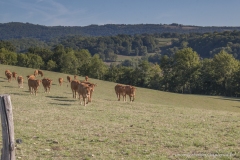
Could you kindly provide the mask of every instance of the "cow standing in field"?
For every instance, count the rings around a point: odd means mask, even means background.
[[[78,85],[80,84],[80,81],[76,80],[72,80],[71,83],[71,89],[73,94],[73,98],[76,98],[76,93],[78,89]]]
[[[88,84],[82,83],[80,83],[79,82],[77,91],[79,95],[80,105],[81,103],[81,96],[83,99],[84,105],[85,107],[87,103],[88,105],[88,100],[90,95],[91,89],[91,88]]]
[[[45,91],[45,93],[50,93],[50,89],[52,84],[52,80],[48,78],[43,78],[42,81],[43,86]]]
[[[12,72],[12,77],[15,81],[17,77],[17,73],[16,72]]]
[[[38,70],[35,70],[34,73],[35,78],[38,74]]]
[[[39,86],[40,86],[41,82],[41,80],[37,80],[29,78],[28,81],[28,83],[30,94],[34,94],[35,92],[35,97],[37,95],[37,91]]]
[[[17,78],[18,86],[19,88],[23,88],[23,77],[22,76],[18,76]]]
[[[38,71],[38,75],[42,75],[40,76],[43,77],[43,71],[39,70]]]
[[[6,76],[8,80],[8,82],[10,82],[12,78],[12,73],[11,72],[7,72],[6,75]]]
[[[115,87],[115,92],[117,96],[119,102],[122,95],[123,96],[123,100],[124,102],[124,98],[126,94],[125,90],[125,86],[121,84],[117,84]]]
[[[5,70],[5,75],[7,78],[9,83],[11,81],[12,77],[12,72],[11,74],[10,70]]]
[[[59,78],[58,81],[60,86],[61,86],[63,82],[63,78]]]
[[[67,76],[67,80],[70,84],[71,80],[71,77],[69,76]],[[68,83],[67,86],[68,88]]]
[[[125,88],[125,102],[126,100],[126,95],[128,95],[130,99],[130,102],[133,102],[135,98],[136,87],[135,89],[135,87],[130,85],[126,85]]]
[[[90,94],[88,98],[88,102],[91,102],[92,100],[92,95],[94,91],[94,88],[98,85],[90,82],[84,81],[82,82],[80,82],[89,86],[91,90],[90,89]]]

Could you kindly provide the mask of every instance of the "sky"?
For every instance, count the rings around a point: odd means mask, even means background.
[[[0,23],[17,22],[36,24],[47,26],[86,26],[94,24],[94,25],[115,24],[167,24],[176,23],[185,25],[206,26],[240,26],[240,0],[0,0]]]

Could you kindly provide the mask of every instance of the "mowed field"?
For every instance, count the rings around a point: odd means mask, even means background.
[[[0,65],[0,94],[10,94],[13,108],[15,139],[22,139],[22,144],[16,144],[16,155],[17,159],[30,160],[82,160],[86,159],[107,160],[124,159],[131,160],[154,159],[154,160],[165,159],[240,159],[240,99],[228,97],[211,96],[179,94],[164,92],[137,87],[135,102],[130,103],[127,96],[127,102],[118,101],[114,89],[115,83],[93,79],[90,77],[89,81],[97,84],[93,96],[93,101],[86,106],[80,105],[79,99],[73,99],[71,90],[66,81],[67,74],[45,71],[43,76],[54,80],[50,93],[45,93],[42,84],[39,88],[37,96],[31,95],[28,90],[26,75],[33,74],[35,69],[4,65]],[[4,72],[7,69],[16,72],[24,77],[24,88],[18,88],[17,81],[13,80],[9,83],[6,78]],[[58,85],[58,77],[63,77],[65,81],[62,87]],[[83,81],[84,77],[79,76],[78,79]]]

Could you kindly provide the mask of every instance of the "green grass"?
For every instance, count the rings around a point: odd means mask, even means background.
[[[240,159],[240,99],[228,97],[177,94],[141,88],[137,88],[135,101],[133,103],[120,101],[118,101],[114,91],[115,83],[97,80],[90,77],[90,82],[97,83],[97,86],[93,94],[93,101],[86,106],[80,105],[79,100],[72,98],[72,94],[70,89],[67,85],[66,80],[67,74],[44,71],[45,77],[53,79],[53,83],[50,94],[44,93],[44,88],[40,86],[37,96],[31,95],[28,91],[25,75],[33,74],[34,69],[3,65],[0,65],[0,94],[10,94],[12,100],[15,134],[15,139],[22,139],[23,143],[17,144],[16,155],[17,159],[32,160],[61,160],[100,159],[104,160],[111,159],[134,159],[138,160],[147,159],[224,159]],[[16,72],[24,77],[24,89],[18,88],[16,81],[7,82],[4,73],[6,69]],[[58,84],[57,79],[62,76],[66,82],[61,87]],[[79,77],[81,81],[85,77]]]

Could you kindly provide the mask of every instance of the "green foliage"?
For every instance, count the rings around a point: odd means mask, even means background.
[[[1,48],[0,51],[0,63],[10,65],[15,65],[17,62],[17,54],[11,51],[4,49],[6,48]]]

